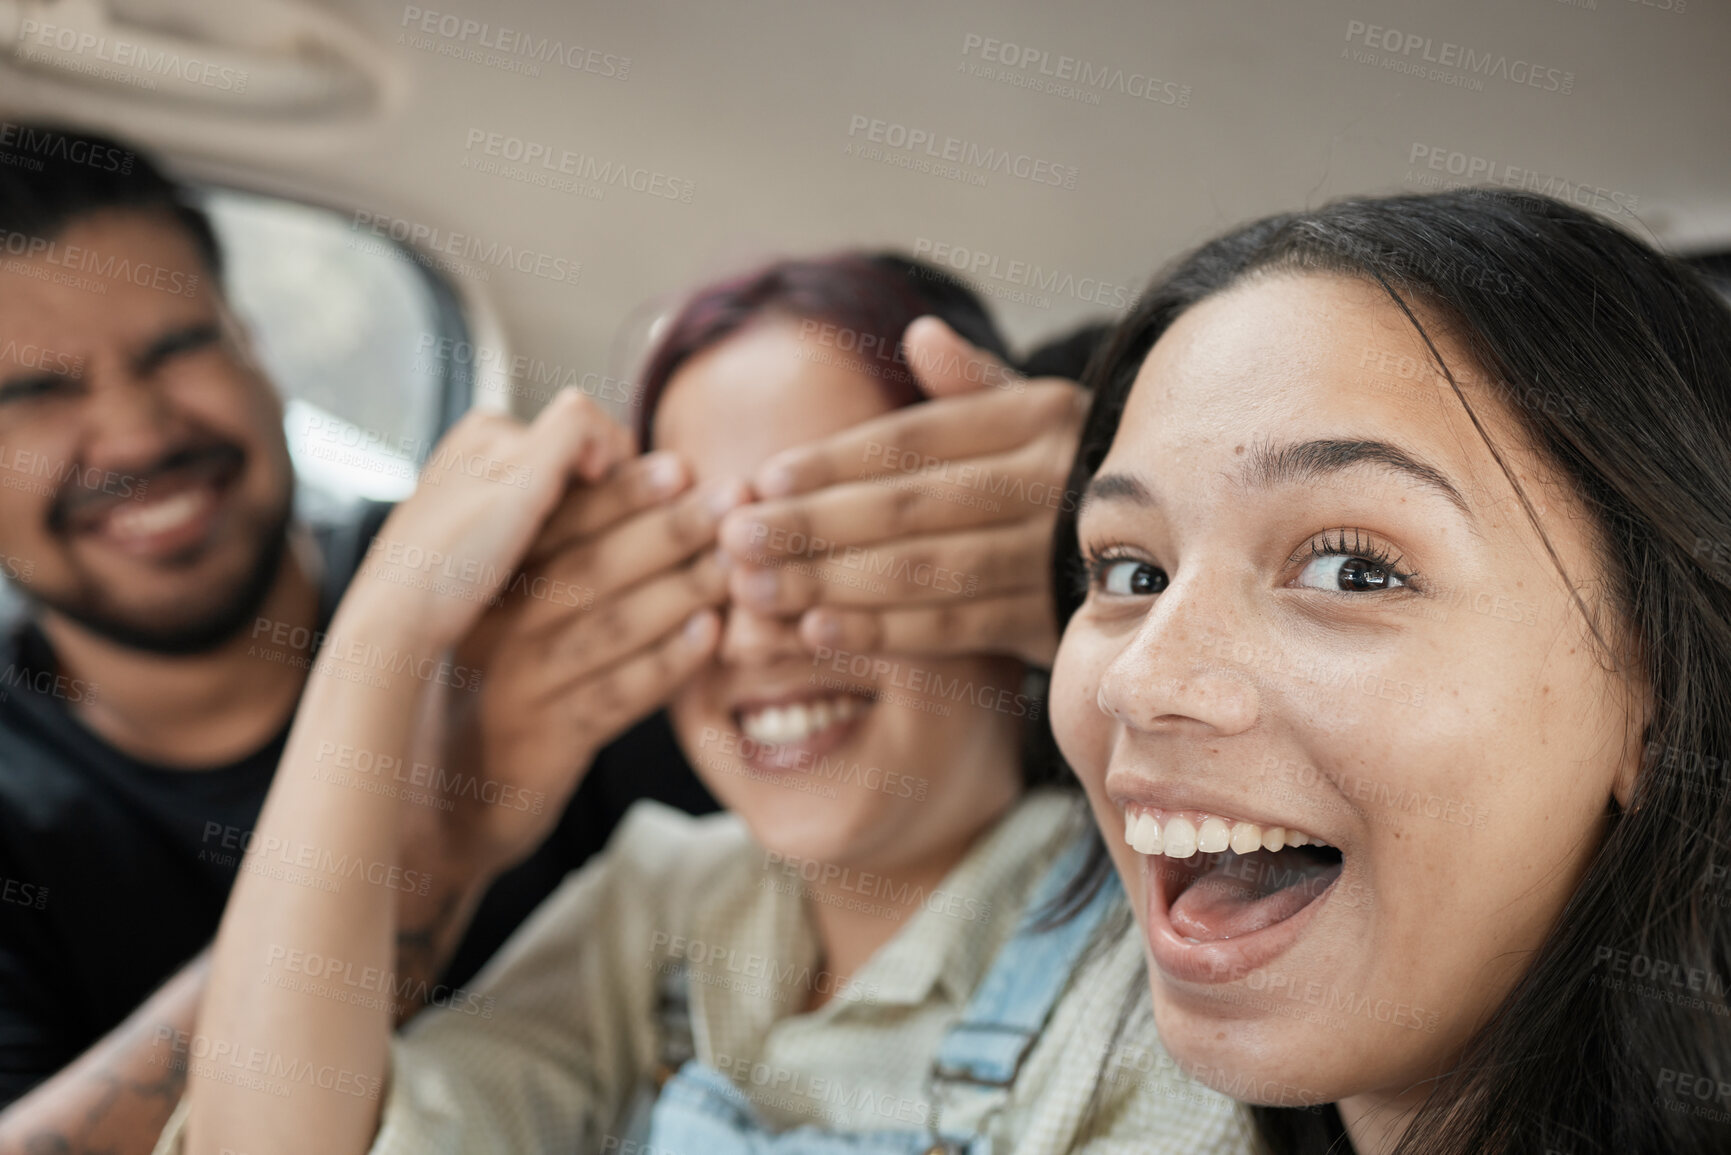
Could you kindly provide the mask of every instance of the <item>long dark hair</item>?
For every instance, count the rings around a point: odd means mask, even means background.
[[[1205,245],[1163,272],[1092,368],[1093,402],[1069,485],[1081,493],[1111,446],[1136,374],[1154,343],[1187,308],[1261,270],[1310,270],[1354,276],[1382,286],[1418,330],[1461,404],[1473,412],[1459,381],[1482,378],[1583,500],[1597,528],[1610,614],[1589,622],[1605,662],[1651,692],[1643,758],[1628,810],[1612,805],[1603,842],[1525,975],[1441,1078],[1398,1146],[1398,1155],[1731,1151],[1731,909],[1731,567],[1731,310],[1695,272],[1597,216],[1542,196],[1465,189],[1436,195],[1354,199],[1254,222]],[[1348,1149],[1338,1112],[1254,1111],[1264,1144],[1281,1155]],[[1066,624],[1082,600],[1075,512],[1061,512],[1055,538],[1054,587],[1060,624]],[[1445,366],[1418,318],[1419,311],[1457,327],[1474,365]],[[1645,974],[1685,976],[1662,990],[1641,990]]]

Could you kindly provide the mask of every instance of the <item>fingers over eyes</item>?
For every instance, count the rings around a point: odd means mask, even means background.
[[[729,594],[758,613],[791,614],[819,604],[855,607],[881,607],[959,600],[1043,587],[1044,562],[1050,533],[1036,523],[1022,522],[953,534],[924,536],[785,559],[769,565],[734,564],[730,573]]]
[[[1025,446],[1009,453],[956,464],[937,472],[910,475],[892,474],[831,486],[792,498],[757,502],[730,513],[723,521],[719,541],[733,556],[763,565],[762,558],[824,552],[832,544],[856,546],[918,535],[986,526],[1034,516],[1054,516],[1063,499],[1064,464],[1053,467],[1043,446]]]
[[[1021,377],[994,355],[971,344],[939,317],[929,315],[912,321],[903,335],[903,352],[924,393],[933,397],[956,395],[990,387],[1003,388],[1016,385]]]
[[[1043,590],[934,606],[877,610],[845,609],[825,606],[806,611],[800,622],[800,639],[813,653],[915,653],[933,656],[956,656],[978,653],[1011,653],[1039,666],[1048,666],[1056,650],[1057,636],[1052,606]]]
[[[1075,424],[1078,387],[1063,382],[1049,381],[1023,384],[1020,391],[993,389],[940,399],[896,411],[852,427],[825,440],[779,453],[760,469],[753,484],[764,497],[786,497],[842,482],[885,473],[925,468],[928,463],[961,460],[1010,451],[1055,427]]]
[[[529,453],[537,465],[559,477],[593,482],[633,453],[635,438],[631,431],[615,419],[591,398],[574,389],[564,389],[556,393],[529,425]]]
[[[690,470],[681,457],[670,453],[657,453],[620,462],[598,485],[571,489],[545,522],[530,552],[531,561],[540,559],[675,496],[690,486]]]
[[[667,503],[649,507],[617,521],[607,529],[576,540],[542,563],[545,572],[592,592],[594,599],[601,599],[683,561],[714,545],[717,526],[725,512],[744,498],[743,484],[735,480],[720,480],[702,485]]]
[[[582,675],[604,667],[647,648],[691,618],[699,610],[720,605],[726,595],[726,577],[713,553],[704,553],[684,565],[658,574],[581,612],[571,615],[555,637],[548,639],[549,662]]]
[[[721,635],[720,614],[707,608],[685,618],[665,634],[616,663],[595,672],[562,691],[571,701],[571,719],[591,744],[608,741],[665,703],[672,689],[689,679],[711,656]]]

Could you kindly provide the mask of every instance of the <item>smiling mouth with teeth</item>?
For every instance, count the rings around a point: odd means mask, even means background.
[[[1174,954],[1174,948],[1218,946],[1232,956],[1234,965],[1258,965],[1289,945],[1305,919],[1298,918],[1324,900],[1343,871],[1343,856],[1336,847],[1306,832],[1283,826],[1268,826],[1195,811],[1173,811],[1133,806],[1125,808],[1125,842],[1143,858],[1149,889],[1150,934],[1157,954]],[[1180,961],[1165,968],[1196,979],[1200,960]],[[1209,971],[1219,971],[1221,951],[1210,952]],[[1264,939],[1259,943],[1240,942],[1253,936]],[[1157,932],[1169,929],[1171,939]]]
[[[856,694],[832,694],[770,703],[742,705],[734,710],[737,727],[752,746],[744,752],[758,764],[781,769],[794,768],[809,769],[813,758],[838,746],[852,734],[860,721],[873,705],[871,699]]]
[[[137,474],[126,487],[72,485],[58,497],[48,516],[51,529],[94,541],[139,558],[160,560],[176,558],[201,547],[213,530],[219,510],[240,477],[245,458],[241,450],[227,444],[179,451],[157,468]]]

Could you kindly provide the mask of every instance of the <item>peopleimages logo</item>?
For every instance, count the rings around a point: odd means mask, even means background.
[[[1113,92],[1136,99],[1188,108],[1191,96],[1191,86],[1174,81],[1160,79],[1149,74],[1090,61],[980,34],[969,33],[964,36],[962,55],[1027,74],[1030,80],[1045,80],[1058,83],[1047,85],[1032,83],[1018,86],[1033,87],[1063,95],[1071,95],[1070,85],[1090,103],[1099,103],[1098,92]]]
[[[368,234],[438,256],[446,256],[494,268],[508,268],[546,280],[576,284],[582,272],[582,262],[576,259],[496,242],[485,242],[471,234],[449,231],[409,220],[356,210],[351,221],[351,232]]]
[[[90,167],[102,171],[127,175],[132,172],[135,153],[87,140],[70,137],[59,131],[37,128],[8,121],[0,121],[0,146],[14,154],[11,161],[26,160],[37,162],[24,165],[38,172],[42,166],[40,161],[44,158]],[[22,158],[16,154],[28,154]]]
[[[1493,185],[1557,198],[1604,213],[1619,213],[1633,217],[1638,209],[1638,197],[1632,194],[1575,181],[1482,156],[1415,141],[1409,152],[1409,170],[1404,182],[1424,188],[1441,190],[1479,185]]]
[[[1067,189],[1077,188],[1078,167],[938,133],[930,129],[855,114],[850,117],[848,136],[901,153],[918,154],[937,161]],[[876,159],[862,150],[860,155]]]
[[[1031,289],[1043,294],[1063,296],[1125,312],[1134,307],[1141,297],[1138,290],[1097,277],[1087,276],[1078,277],[1071,272],[1045,268],[1039,264],[919,236],[914,243],[914,255],[967,275]]]
[[[632,62],[630,57],[565,42],[550,36],[543,37],[521,30],[410,5],[404,8],[400,27],[430,37],[435,36],[456,46],[490,51],[526,62],[559,64],[570,70],[586,72],[608,79],[627,80]]]
[[[82,355],[72,355],[28,342],[21,344],[9,338],[0,349],[0,365],[12,364],[24,368],[73,379],[81,378],[85,362]]]
[[[148,480],[91,466],[81,466],[75,462],[28,449],[20,449],[0,442],[0,474],[14,474],[14,477],[0,478],[0,486],[49,494],[62,487],[70,486],[99,491],[105,495],[131,499],[142,499],[148,491]],[[45,478],[41,485],[18,484],[22,479]]]
[[[81,57],[152,77],[175,77],[187,83],[225,92],[245,93],[249,77],[245,70],[181,55],[177,52],[117,37],[100,36],[83,29],[25,18],[16,27],[17,58],[58,64],[45,50]]]
[[[187,297],[195,295],[199,282],[198,275],[154,265],[83,246],[66,244],[57,239],[0,229],[0,254],[28,261],[37,261],[71,271]]]
[[[12,690],[25,690],[42,695],[48,695],[74,704],[95,700],[97,684],[59,674],[51,670],[33,669],[13,662],[0,670],[0,700],[7,700]]]
[[[692,203],[694,182],[641,166],[634,166],[546,142],[473,127],[466,132],[463,168],[580,195],[600,196],[608,186],[680,203]]]
[[[1499,53],[1479,50],[1449,41],[1437,41],[1432,37],[1349,19],[1345,38],[1349,45],[1340,54],[1363,63],[1377,63],[1397,71],[1423,73],[1422,64],[1437,65],[1433,79],[1472,78],[1491,78],[1567,95],[1573,91],[1575,74]],[[1393,55],[1380,60],[1352,54],[1353,44]]]

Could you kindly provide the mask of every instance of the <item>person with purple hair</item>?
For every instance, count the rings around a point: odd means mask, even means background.
[[[241,874],[220,930],[198,1029],[185,1042],[191,1087],[158,1150],[375,1152],[570,1151],[649,1153],[1247,1151],[1247,1124],[1234,1102],[1189,1080],[1150,1031],[1142,953],[1117,879],[1084,872],[1089,823],[1074,783],[1041,748],[1045,704],[1029,671],[1050,655],[1044,540],[1062,493],[1032,492],[1027,479],[1065,468],[1080,398],[1073,383],[1017,378],[984,312],[899,258],[844,254],[775,264],[695,293],[669,325],[647,364],[640,470],[673,469],[718,516],[667,551],[608,530],[630,504],[615,487],[581,481],[575,465],[617,444],[592,406],[562,394],[527,427],[495,416],[464,419],[436,461],[485,456],[530,479],[512,492],[450,468],[392,513],[380,536],[476,563],[470,589],[439,591],[357,582],[333,621],[353,646],[457,655],[487,667],[495,691],[565,704],[570,726],[529,732],[499,768],[514,789],[567,797],[595,751],[634,716],[663,704],[685,756],[727,812],[699,819],[641,801],[601,856],[566,881],[485,970],[465,1004],[428,1011],[400,1035],[367,995],[369,975],[388,985],[393,909],[389,891],[263,860]],[[317,864],[397,863],[403,803],[334,783],[320,753],[335,746],[405,757],[437,696],[418,684],[361,692],[345,681],[345,654],[324,652],[259,822],[260,845],[313,847]],[[450,854],[484,879],[536,841],[547,816],[458,800],[445,825]],[[554,555],[591,576],[593,628],[540,647],[533,619],[553,611],[495,596],[513,573],[564,580]],[[605,555],[569,545],[605,538]]]

